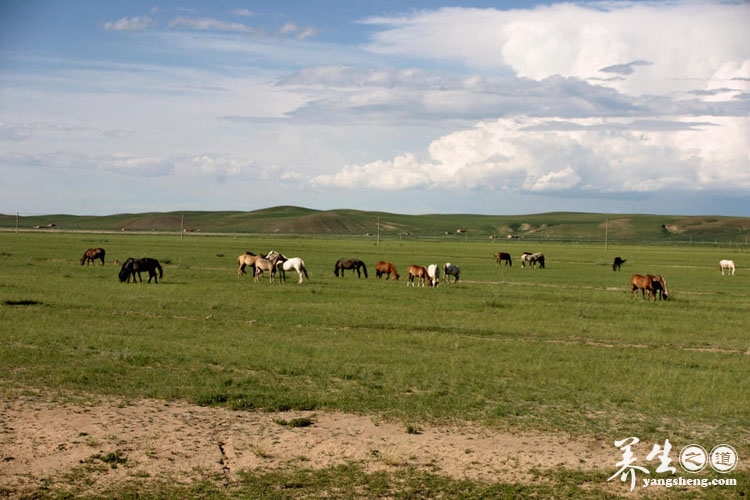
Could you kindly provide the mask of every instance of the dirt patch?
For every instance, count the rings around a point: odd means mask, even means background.
[[[336,412],[244,412],[190,405],[185,403],[143,400],[132,403],[106,402],[88,405],[17,399],[3,402],[0,426],[0,487],[17,492],[37,487],[44,482],[54,484],[70,482],[72,477],[85,474],[92,490],[137,478],[141,480],[159,479],[182,483],[208,479],[229,483],[238,471],[291,467],[322,468],[345,463],[358,463],[370,471],[406,466],[416,467],[452,477],[513,482],[529,481],[531,468],[612,469],[619,456],[612,444],[593,440],[577,440],[555,435],[497,432],[473,425],[451,426],[415,426],[377,420],[370,417]],[[295,419],[310,420],[306,426],[288,425]]]

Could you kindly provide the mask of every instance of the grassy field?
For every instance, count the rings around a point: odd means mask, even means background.
[[[472,422],[498,430],[527,430],[615,440],[637,435],[643,442],[662,443],[667,437],[677,450],[688,443],[732,444],[745,462],[750,455],[750,364],[749,360],[750,276],[745,270],[750,255],[735,248],[610,245],[605,255],[602,244],[429,242],[387,240],[376,246],[371,239],[234,238],[229,236],[45,233],[0,233],[0,387],[6,400],[39,391],[56,398],[88,399],[100,396],[178,400],[242,410],[339,410],[414,423]],[[251,473],[231,494],[207,485],[150,489],[151,497],[262,498],[258,484],[295,481],[304,486],[276,498],[315,497],[330,491],[331,481],[352,485],[334,498],[380,497],[425,498],[608,497],[598,486],[607,479],[581,471],[557,471],[548,484],[537,486],[454,481],[413,471],[386,476],[371,475],[354,467],[314,472],[301,469],[263,475]],[[272,249],[305,259],[311,279],[297,287],[295,274],[287,283],[254,282],[250,276],[237,277],[236,257],[245,250],[264,253]],[[436,289],[406,287],[407,265],[448,262],[461,266],[461,282]],[[118,283],[114,258],[157,257],[166,273],[158,285]],[[672,296],[665,302],[632,298],[627,288],[631,273],[664,274]],[[367,263],[370,278],[333,277],[334,264],[339,257],[357,257]],[[699,499],[747,495],[747,467],[735,473],[742,486],[729,490],[690,490]],[[375,280],[374,263],[380,259],[392,261],[403,275],[399,282]],[[547,269],[521,269],[517,259],[524,250],[545,252]],[[79,259],[85,248],[106,247],[108,265],[80,266]],[[721,258],[733,258],[739,269],[735,277],[721,276],[716,265]],[[500,249],[513,254],[514,267],[496,266],[492,254]],[[613,272],[610,263],[616,254],[628,259],[621,272]],[[135,491],[117,491],[117,497],[136,496]]]

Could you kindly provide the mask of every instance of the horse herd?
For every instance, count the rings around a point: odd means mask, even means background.
[[[238,277],[246,273],[246,269],[251,267],[256,283],[267,272],[271,283],[275,281],[278,272],[281,281],[286,281],[286,271],[295,271],[298,275],[298,284],[303,284],[303,277],[310,280],[304,261],[298,257],[289,258],[282,254],[273,250],[267,254],[260,255],[247,251],[238,257]],[[457,283],[460,278],[460,268],[455,264],[448,262],[441,267],[436,264],[431,264],[427,266],[411,265],[407,267],[407,286],[439,286],[441,274],[445,282]],[[158,284],[158,278],[163,278],[163,269],[157,259],[149,258],[134,259],[129,257],[122,264],[118,275],[121,282],[142,281],[141,272],[149,272],[148,284],[152,279]],[[631,295],[636,295],[640,291],[643,298],[666,300],[669,294],[665,278],[661,275],[641,274],[632,274],[630,282]],[[367,265],[357,258],[342,258],[337,261],[334,268],[334,276],[343,278],[345,270],[350,270],[361,278],[362,274],[368,279]],[[400,275],[393,263],[380,260],[375,267],[377,278],[400,280]],[[522,252],[520,260],[522,267],[545,268],[545,258],[543,253]],[[94,263],[98,259],[104,266],[106,251],[102,248],[88,248],[81,257],[81,265]],[[726,272],[731,276],[735,275],[736,267],[732,260],[721,260],[719,266],[722,276]],[[493,255],[498,265],[512,266],[512,258],[509,253],[498,252]],[[613,271],[619,271],[626,260],[618,256],[614,260],[612,266]],[[116,259],[115,264],[120,264]]]
[[[130,282],[132,277],[133,283],[142,282],[141,272],[148,272],[149,277],[147,283],[150,283],[152,279],[158,284],[158,278],[163,278],[163,269],[158,260],[146,257],[139,259],[135,259],[131,257],[125,260],[122,264],[118,275],[120,282]],[[81,265],[94,263],[97,259],[101,261],[101,265],[105,265],[105,258],[106,252],[104,248],[89,248],[84,253],[81,259]],[[119,264],[119,260],[115,260],[115,264]]]

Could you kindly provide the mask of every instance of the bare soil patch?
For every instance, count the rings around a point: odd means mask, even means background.
[[[133,479],[158,480],[186,483],[207,479],[229,483],[238,471],[291,467],[322,468],[347,463],[358,463],[370,471],[409,466],[452,477],[509,482],[525,482],[531,479],[530,469],[558,467],[588,470],[612,469],[618,456],[611,442],[574,439],[553,434],[500,432],[469,424],[458,426],[409,426],[365,416],[334,412],[246,412],[153,400],[130,402],[107,401],[94,404],[40,402],[36,399],[21,399],[3,401],[0,416],[0,488],[20,494],[41,484],[67,485],[83,474],[93,491]],[[311,425],[300,427],[281,425],[294,419],[310,419]]]

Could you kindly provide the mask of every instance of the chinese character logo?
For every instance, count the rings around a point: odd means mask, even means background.
[[[702,446],[696,444],[692,444],[683,448],[680,454],[679,460],[682,467],[686,472],[696,473],[702,471],[708,463],[708,454]]]
[[[620,475],[622,481],[625,482],[630,478],[631,484],[630,491],[633,491],[636,481],[636,471],[639,471],[645,474],[651,473],[644,467],[633,465],[637,459],[632,452],[631,447],[639,442],[638,437],[631,437],[614,442],[615,446],[619,448],[623,451],[623,459],[615,465],[622,467],[607,480],[609,481]]]
[[[736,451],[731,445],[721,444],[712,449],[709,459],[711,467],[717,472],[722,473],[727,473],[733,470],[737,466],[738,458]]]

